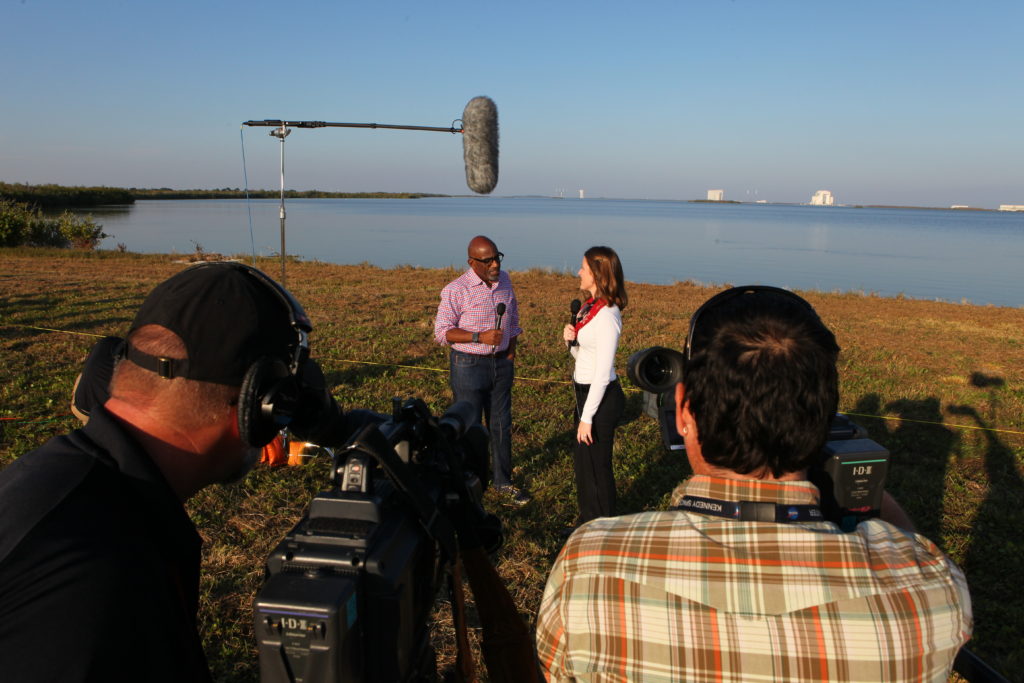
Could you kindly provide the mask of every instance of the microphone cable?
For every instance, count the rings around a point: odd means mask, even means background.
[[[244,137],[244,124],[240,128],[241,152],[243,171],[243,177],[245,192],[245,199],[248,216],[248,221],[250,237],[252,258],[252,267],[257,268],[252,214],[251,207],[247,176],[247,167],[245,154]]]

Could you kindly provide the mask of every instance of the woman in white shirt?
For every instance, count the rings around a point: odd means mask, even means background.
[[[578,525],[597,517],[614,516],[616,494],[612,463],[612,451],[615,428],[623,413],[624,396],[615,371],[615,355],[622,326],[621,311],[628,304],[621,264],[615,251],[605,246],[595,246],[585,252],[579,272],[581,290],[588,292],[590,297],[576,316],[576,322],[565,326],[563,336],[575,360],[573,378],[576,403],[576,442],[574,452],[574,464],[579,512]]]

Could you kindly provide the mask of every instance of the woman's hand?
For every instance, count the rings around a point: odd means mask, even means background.
[[[581,421],[578,426],[577,433],[577,441],[589,445],[593,443],[592,430],[592,425]]]
[[[575,327],[567,323],[563,329],[563,340],[566,342],[571,342],[576,340],[576,334]]]

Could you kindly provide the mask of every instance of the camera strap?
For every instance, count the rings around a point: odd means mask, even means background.
[[[819,505],[791,505],[768,502],[742,501],[725,501],[693,496],[684,496],[679,505],[671,509],[680,510],[745,521],[788,523],[825,521]]]

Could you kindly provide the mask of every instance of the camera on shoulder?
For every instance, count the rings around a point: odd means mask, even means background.
[[[420,399],[394,400],[391,417],[367,422],[344,446],[332,450],[332,486],[313,498],[305,515],[266,558],[265,583],[254,600],[255,631],[258,643],[261,679],[264,683],[435,680],[436,666],[430,640],[431,611],[449,566],[457,559],[460,541],[469,538],[493,552],[503,543],[500,522],[482,508],[488,470],[487,430],[474,421],[470,405],[458,402],[437,419]]]

